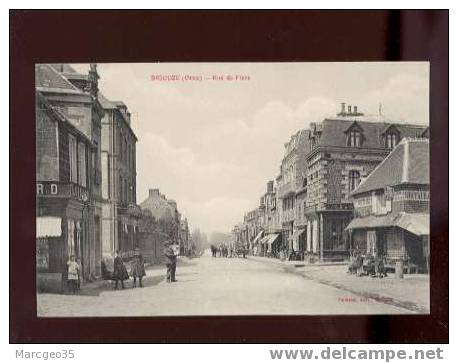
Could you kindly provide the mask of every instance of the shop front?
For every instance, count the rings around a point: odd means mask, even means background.
[[[68,189],[64,186],[55,183],[53,189],[55,193],[49,196],[44,193],[38,195],[37,202],[36,233],[36,262],[37,290],[45,292],[65,292],[67,288],[67,262],[73,254],[81,266],[81,280],[87,279],[85,268],[89,263],[90,251],[88,247],[88,206],[83,200],[65,197],[65,194],[58,192]],[[43,183],[40,183],[41,190],[45,191],[49,188],[42,188]]]

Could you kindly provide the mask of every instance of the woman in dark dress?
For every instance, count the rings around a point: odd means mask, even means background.
[[[128,280],[129,276],[126,268],[124,264],[122,259],[119,254],[119,251],[116,251],[116,256],[114,260],[114,266],[113,279],[115,282],[115,289],[119,288],[118,287],[118,281],[121,281],[121,285],[123,290],[125,288],[124,284],[124,280]]]

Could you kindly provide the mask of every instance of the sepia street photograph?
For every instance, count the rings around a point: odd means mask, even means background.
[[[35,63],[36,189],[36,309],[39,318],[64,317],[247,316],[272,315],[389,315],[430,313],[430,62],[324,62],[166,63]]]

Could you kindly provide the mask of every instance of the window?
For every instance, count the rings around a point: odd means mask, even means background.
[[[359,171],[353,170],[349,172],[349,188],[350,192],[354,190],[359,184],[361,180]]]
[[[81,186],[86,187],[87,183],[86,164],[86,148],[84,143],[78,143],[78,182]]]
[[[362,143],[362,136],[360,132],[356,130],[352,131],[350,131],[347,142],[347,146],[354,147],[360,147]]]
[[[397,135],[393,133],[390,133],[386,135],[386,147],[390,149],[392,149],[396,146],[397,142]]]
[[[118,193],[118,202],[121,203],[122,201],[122,189],[123,185],[122,182],[122,178],[123,177],[119,176]]]
[[[70,182],[75,183],[79,182],[78,181],[77,170],[77,155],[76,140],[74,136],[69,134],[69,155],[70,175]]]

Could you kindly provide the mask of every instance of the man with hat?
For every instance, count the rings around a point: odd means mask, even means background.
[[[140,254],[140,250],[137,248],[135,248],[134,253],[134,258],[131,270],[131,275],[133,278],[133,288],[137,287],[136,286],[136,280],[138,277],[139,281],[139,286],[143,288],[142,282],[142,278],[146,275],[143,256]]]
[[[176,263],[176,255],[173,247],[173,243],[169,240],[166,240],[164,244],[165,246],[164,253],[166,260],[167,271],[166,280],[168,282],[174,282],[176,281],[175,277]]]

